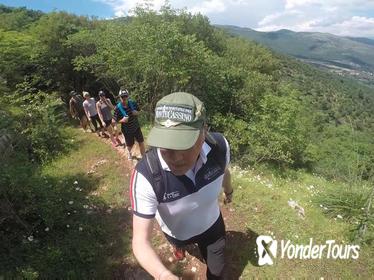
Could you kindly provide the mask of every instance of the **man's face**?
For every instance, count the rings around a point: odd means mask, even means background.
[[[129,96],[123,96],[121,97],[120,98],[122,103],[126,103],[126,101],[128,97]]]
[[[201,132],[194,146],[189,149],[185,150],[180,150],[160,149],[162,157],[169,167],[171,171],[174,175],[180,176],[185,174],[188,170],[192,168],[196,162],[200,153],[201,149],[205,139],[205,131],[201,131]]]

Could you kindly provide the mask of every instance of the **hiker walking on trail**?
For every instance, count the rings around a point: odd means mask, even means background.
[[[115,128],[116,125],[112,117],[112,110],[114,110],[114,107],[109,98],[106,98],[105,95],[104,91],[99,91],[99,100],[96,104],[96,108],[102,124],[108,132],[110,136],[110,138],[114,147],[121,145],[121,142],[118,137],[118,133],[116,127]]]
[[[93,125],[98,136],[100,136],[100,132],[102,133],[101,136],[104,136],[102,130],[103,130],[103,126],[100,120],[96,107],[96,103],[94,98],[91,98],[89,92],[84,91],[83,94],[84,99],[85,97],[85,101],[83,103],[83,107],[88,119],[92,122]],[[98,124],[100,127],[99,131],[98,129]]]
[[[129,99],[129,94],[127,90],[120,89],[119,94],[120,102],[116,106],[114,112],[114,117],[115,121],[121,123],[121,129],[124,136],[127,149],[128,153],[128,159],[132,160],[132,148],[136,140],[138,142],[141,155],[142,157],[145,153],[144,138],[138,121],[139,109],[137,103]]]
[[[166,96],[157,103],[155,110],[155,123],[146,142],[152,147],[134,169],[130,183],[130,191],[133,213],[133,235],[132,244],[134,254],[142,267],[150,273],[156,279],[179,279],[173,273],[166,268],[157,255],[150,242],[154,218],[157,220],[167,240],[173,245],[175,259],[180,260],[185,257],[184,246],[193,243],[197,244],[202,255],[207,265],[206,275],[208,280],[223,278],[225,238],[225,227],[218,200],[222,187],[225,195],[225,203],[231,202],[233,191],[229,169],[230,151],[228,143],[222,134],[216,133],[208,133],[207,130],[204,104],[196,97],[188,93],[177,92]]]
[[[85,113],[83,106],[83,102],[84,100],[82,96],[80,95],[75,91],[71,91],[70,94],[69,107],[70,113],[73,118],[79,119],[81,127],[86,131],[88,127],[88,120]]]

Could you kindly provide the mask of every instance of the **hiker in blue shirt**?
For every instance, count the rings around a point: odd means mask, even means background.
[[[129,94],[127,90],[120,89],[119,93],[120,101],[116,106],[114,112],[114,121],[121,123],[121,129],[124,136],[126,145],[128,152],[128,159],[132,160],[132,155],[131,151],[136,139],[137,143],[138,142],[141,155],[143,156],[145,153],[144,138],[138,121],[139,109],[137,103],[129,99]]]

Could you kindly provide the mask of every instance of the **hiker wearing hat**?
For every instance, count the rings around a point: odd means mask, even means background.
[[[73,90],[70,93],[69,108],[71,116],[76,119],[79,119],[81,127],[86,131],[88,126],[88,122],[83,106],[83,97]]]
[[[92,122],[93,125],[98,136],[100,136],[100,132],[101,132],[101,136],[105,136],[102,130],[103,130],[103,126],[101,122],[97,112],[95,99],[92,97],[90,97],[90,93],[86,91],[83,92],[83,98],[84,96],[85,100],[83,103],[83,107],[88,119]],[[100,127],[100,129],[98,129],[98,124]]]
[[[166,96],[157,103],[155,110],[155,121],[154,126],[150,132],[147,142],[152,147],[134,169],[130,183],[130,194],[133,212],[133,252],[140,264],[156,279],[179,279],[163,265],[150,243],[153,219],[157,220],[168,241],[173,245],[175,259],[180,260],[185,257],[184,246],[193,243],[197,244],[207,265],[207,279],[222,279],[224,264],[225,226],[220,210],[218,200],[222,187],[224,191],[226,204],[231,202],[233,191],[228,167],[230,159],[230,152],[228,143],[222,134],[216,133],[208,133],[206,124],[205,107],[199,99],[189,93],[177,92]]]
[[[144,138],[138,121],[139,109],[138,104],[134,101],[129,99],[129,92],[124,89],[120,89],[119,94],[120,102],[116,106],[114,112],[114,121],[121,123],[121,130],[124,136],[127,149],[128,153],[128,159],[131,160],[132,158],[132,148],[136,140],[138,142],[141,155],[142,157],[145,153]]]
[[[118,137],[118,133],[115,126],[115,123],[112,117],[112,111],[114,107],[109,98],[106,98],[104,91],[100,90],[98,96],[99,94],[99,100],[96,104],[96,108],[102,124],[108,132],[110,136],[110,138],[112,142],[113,147],[116,147],[122,144]]]

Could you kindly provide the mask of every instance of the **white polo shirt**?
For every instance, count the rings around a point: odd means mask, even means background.
[[[224,172],[228,165],[230,160],[230,150],[227,140],[222,136],[224,140],[224,147],[223,163],[219,164],[211,153],[222,153],[223,149],[218,151],[215,147],[213,152],[211,146],[205,142],[202,147],[199,157],[194,167],[187,171],[184,176],[176,176],[171,173],[170,169],[162,157],[159,148],[157,151],[158,159],[168,181],[167,188],[160,193],[156,194],[157,190],[151,185],[152,178],[147,170],[145,161],[139,163],[132,173],[130,184],[130,194],[134,216],[135,215],[145,218],[156,218],[163,232],[170,236],[179,240],[186,240],[202,233],[211,227],[216,221],[220,214],[218,199],[222,187]]]

